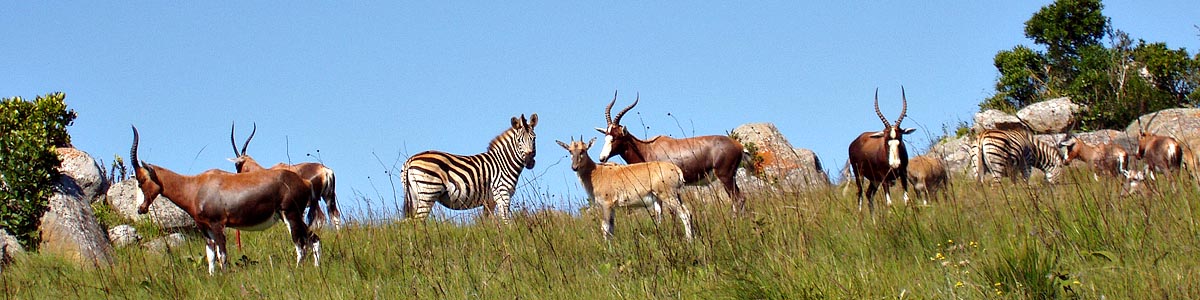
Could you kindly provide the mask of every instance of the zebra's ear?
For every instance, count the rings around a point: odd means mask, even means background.
[[[511,118],[511,127],[514,128],[520,128],[521,124],[517,118],[515,116]]]
[[[538,121],[538,115],[535,113],[533,113],[530,118],[529,124],[529,128],[533,128],[537,125]]]

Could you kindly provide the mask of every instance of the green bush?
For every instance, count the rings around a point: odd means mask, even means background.
[[[0,204],[0,227],[17,237],[26,249],[35,249],[40,239],[38,231],[39,220],[47,209],[48,198],[53,194],[54,184],[60,175],[56,168],[60,163],[54,148],[70,145],[70,138],[66,130],[76,117],[75,111],[67,109],[64,101],[65,95],[60,92],[37,97],[32,103],[19,97],[3,99],[0,103]]]

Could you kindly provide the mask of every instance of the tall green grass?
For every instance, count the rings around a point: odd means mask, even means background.
[[[1116,181],[1093,182],[1088,175],[1073,175],[1057,186],[1007,182],[998,188],[957,180],[947,192],[947,199],[920,206],[917,202],[878,207],[874,215],[859,211],[853,197],[833,188],[801,193],[748,192],[751,214],[731,218],[728,203],[704,201],[718,196],[719,188],[688,193],[698,238],[687,241],[676,219],[666,215],[659,224],[642,209],[618,213],[613,240],[604,240],[595,214],[578,215],[553,211],[526,211],[506,225],[491,220],[398,222],[388,212],[352,223],[339,231],[321,230],[323,258],[320,268],[307,259],[298,267],[286,230],[280,226],[264,232],[243,232],[244,253],[229,245],[232,264],[212,277],[207,274],[202,242],[196,238],[163,254],[136,247],[118,249],[118,263],[101,269],[82,269],[60,259],[34,254],[21,257],[0,276],[0,284],[7,298],[442,298],[461,299],[494,298],[606,299],[621,298],[756,299],[1042,299],[1046,298],[1171,299],[1200,299],[1200,194],[1191,178],[1159,179],[1157,193],[1120,197]]]

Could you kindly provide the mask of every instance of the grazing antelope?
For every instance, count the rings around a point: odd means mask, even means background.
[[[1168,174],[1180,168],[1182,161],[1182,149],[1180,144],[1175,138],[1154,134],[1146,131],[1158,114],[1156,113],[1143,125],[1139,118],[1137,122],[1139,126],[1139,132],[1137,158],[1146,162],[1152,172],[1148,174],[1151,180],[1155,179],[1153,172],[1157,172]]]
[[[1065,155],[1063,164],[1066,165],[1075,160],[1080,160],[1088,164],[1093,171],[1093,179],[1098,181],[1101,174],[1112,177],[1122,176],[1126,170],[1125,168],[1128,162],[1128,156],[1126,151],[1121,147],[1112,143],[1103,143],[1096,145],[1092,145],[1082,141],[1071,134],[1066,134],[1059,144],[1061,150]]]
[[[1134,194],[1142,194],[1153,193],[1155,192],[1153,186],[1145,184],[1146,174],[1150,172],[1148,164],[1146,167],[1141,170],[1123,170],[1121,171],[1125,179],[1124,183],[1122,186],[1120,194],[1122,196],[1128,196]]]
[[[291,165],[282,163],[275,164],[269,169],[281,169],[295,172],[311,182],[313,188],[321,197],[326,202],[329,215],[335,229],[339,229],[342,222],[336,203],[336,195],[335,191],[336,183],[334,172],[323,164],[310,162]],[[252,132],[245,142],[239,153],[234,137],[234,128],[231,124],[231,143],[236,157],[229,160],[234,162],[237,173],[242,173],[258,171],[266,169],[255,161],[252,157],[246,154],[246,150],[256,131],[256,123]],[[314,198],[309,205],[310,208],[306,217],[306,224],[311,226],[314,222],[321,223],[327,218],[320,208],[318,199]]]
[[[510,199],[514,192],[517,180],[523,169],[534,168],[536,151],[534,127],[538,124],[538,117],[535,112],[527,122],[524,115],[512,118],[510,127],[491,141],[486,152],[469,156],[458,155],[437,151],[425,151],[412,156],[406,162],[401,173],[401,178],[405,191],[404,215],[408,218],[425,219],[435,202],[455,210],[462,210],[485,206],[484,215],[497,211],[502,220],[508,221],[510,217]]]
[[[309,182],[293,172],[284,170],[266,170],[258,172],[237,174],[220,171],[208,171],[195,176],[180,175],[170,170],[137,159],[138,132],[135,126],[133,132],[134,138],[130,156],[138,183],[145,200],[138,208],[138,214],[145,214],[156,197],[162,195],[192,216],[198,228],[206,238],[206,255],[209,273],[213,274],[216,263],[224,268],[227,264],[225,227],[247,230],[265,230],[282,218],[290,232],[296,249],[298,265],[309,249],[313,252],[314,264],[319,266],[320,240],[303,222],[304,209],[316,195]]]
[[[689,240],[693,237],[689,210],[680,198],[679,190],[684,184],[682,169],[669,162],[650,162],[631,164],[622,166],[610,164],[597,165],[590,157],[587,152],[595,140],[593,137],[587,144],[572,140],[569,145],[560,141],[555,141],[570,153],[572,158],[571,168],[576,171],[592,203],[599,204],[602,217],[601,227],[606,239],[612,237],[613,231],[614,207],[654,207],[661,219],[661,206],[665,204],[669,211],[678,216],[684,228],[685,235]]]
[[[1196,156],[1198,155],[1197,150],[1200,150],[1200,138],[1194,137],[1190,137],[1188,138],[1184,138],[1181,144],[1183,151],[1182,155],[1183,157],[1182,161],[1183,166],[1196,182],[1200,184],[1200,157]]]
[[[922,204],[927,206],[927,201],[932,195],[945,187],[947,180],[947,172],[941,159],[930,154],[926,154],[909,159],[906,172],[909,180],[912,184],[917,196],[922,198]]]
[[[998,184],[1004,174],[1015,179],[1018,173],[1027,181],[1031,175],[1032,168],[1037,168],[1046,173],[1046,180],[1050,183],[1054,183],[1062,168],[1064,157],[1058,147],[1034,138],[1029,130],[1023,128],[1004,130],[987,130],[978,135],[972,150],[976,162],[974,167],[977,180],[982,183],[985,174],[991,174],[993,182]]]
[[[595,129],[605,135],[605,142],[599,157],[600,162],[605,163],[613,156],[621,156],[626,163],[631,164],[655,161],[663,161],[673,163],[682,170],[686,184],[703,185],[710,183],[714,177],[722,183],[725,191],[733,200],[733,210],[736,214],[744,208],[745,199],[735,180],[736,172],[744,157],[748,156],[743,146],[728,136],[712,135],[678,139],[665,136],[658,136],[644,141],[632,135],[620,122],[623,116],[640,102],[640,96],[629,106],[620,111],[614,119],[611,115],[611,110],[617,98],[614,91],[614,98],[605,109],[606,127]]]
[[[879,187],[883,188],[887,204],[891,206],[890,187],[896,179],[900,180],[903,191],[903,199],[906,204],[910,200],[907,192],[909,179],[907,175],[908,157],[902,136],[914,132],[915,128],[901,128],[900,124],[906,115],[907,100],[902,86],[902,110],[894,125],[890,123],[879,109],[878,100],[878,88],[875,94],[874,108],[877,115],[884,125],[884,130],[875,132],[865,132],[852,141],[848,148],[849,160],[857,189],[858,208],[861,212],[864,195],[862,186],[864,178],[869,181],[866,195],[869,211],[873,213],[873,196]]]

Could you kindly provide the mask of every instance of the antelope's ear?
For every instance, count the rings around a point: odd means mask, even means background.
[[[916,128],[904,128],[902,129],[901,130],[902,134],[910,134],[914,132],[915,132]]]
[[[590,139],[586,147],[590,149],[593,144],[596,140],[596,138],[594,137]]]
[[[570,150],[569,146],[565,143],[561,141],[556,140],[557,144],[564,148],[565,149]]]
[[[607,131],[604,129],[597,127],[595,128],[593,128],[597,131],[603,134],[606,134],[607,136]]]
[[[537,125],[538,121],[538,115],[535,113],[533,113],[530,118],[529,125],[530,128],[534,128]]]
[[[869,136],[871,138],[878,138],[883,137],[885,133],[883,131],[879,131],[874,133]]]

